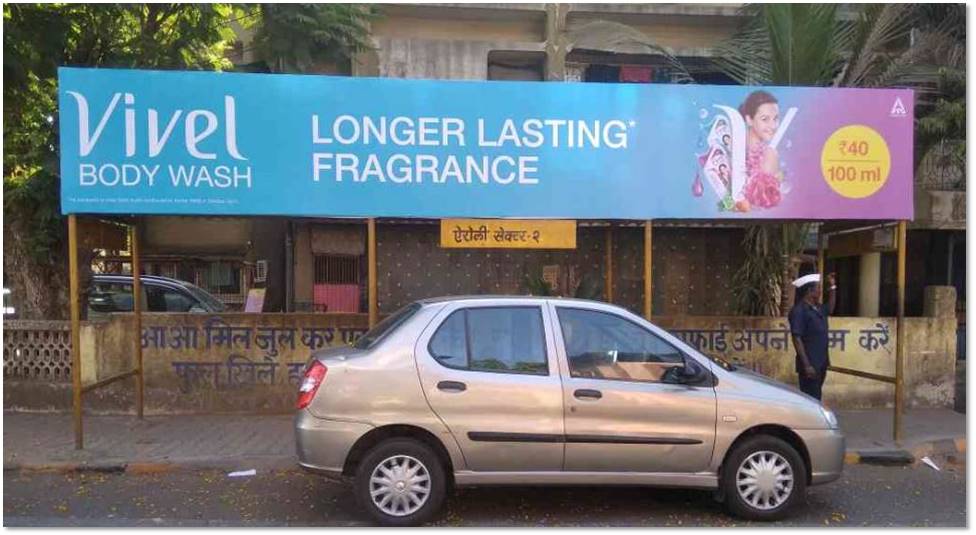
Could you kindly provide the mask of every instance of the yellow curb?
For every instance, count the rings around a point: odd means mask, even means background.
[[[80,465],[76,463],[47,463],[49,464],[30,465],[22,467],[19,469],[26,472],[47,473],[68,473],[77,471]]]
[[[845,464],[858,464],[860,461],[860,457],[859,453],[855,452],[846,452],[844,458]]]
[[[966,453],[967,443],[967,438],[956,438],[954,441],[957,452],[962,453]]]
[[[932,455],[934,451],[934,447],[931,443],[927,443],[919,446],[915,448],[911,451],[912,455],[917,459],[919,459],[923,457]]]
[[[129,474],[158,474],[171,472],[175,469],[174,465],[167,463],[131,463],[126,466],[125,472]]]

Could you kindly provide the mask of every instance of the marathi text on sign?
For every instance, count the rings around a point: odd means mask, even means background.
[[[576,249],[576,221],[550,220],[492,220],[470,219],[443,219],[441,223],[441,246],[447,248],[521,248],[544,249]]]

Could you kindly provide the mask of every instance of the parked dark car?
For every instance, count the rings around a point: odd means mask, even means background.
[[[224,312],[226,308],[224,304],[206,291],[190,283],[166,277],[143,275],[141,279],[142,289],[143,310],[151,312],[212,313]],[[132,275],[95,274],[93,278],[92,287],[89,293],[88,305],[89,317],[96,317],[100,314],[115,312],[131,312],[133,308],[133,295],[132,291],[133,279]]]

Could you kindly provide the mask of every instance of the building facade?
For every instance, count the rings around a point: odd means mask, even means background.
[[[397,4],[383,5],[371,28],[372,49],[355,56],[347,65],[319,65],[317,74],[423,79],[611,83],[673,83],[691,77],[700,84],[734,84],[714,63],[716,47],[742,24],[738,4]],[[329,312],[365,312],[367,304],[366,224],[361,220],[273,218],[212,219],[148,218],[143,229],[147,273],[167,275],[197,283],[239,310],[250,288],[266,288],[264,311]],[[575,295],[583,279],[598,281],[600,296],[640,313],[643,300],[643,222],[578,221],[576,250],[469,250],[440,248],[438,220],[378,220],[377,225],[378,307],[386,314],[414,299],[446,294],[529,293],[534,280],[545,276],[559,295]],[[652,305],[655,315],[734,315],[733,277],[742,260],[743,225],[732,222],[653,221]],[[921,167],[916,195],[916,219],[909,234],[907,310],[910,315],[922,315],[924,286],[938,284],[956,285],[961,309],[965,304],[964,249],[964,178],[952,182],[938,164]],[[874,240],[876,228],[861,233],[833,236],[827,248],[827,270],[836,271],[842,283],[838,313],[852,316],[894,315],[895,257],[891,231]],[[232,57],[237,65],[249,65],[248,46],[240,46]]]

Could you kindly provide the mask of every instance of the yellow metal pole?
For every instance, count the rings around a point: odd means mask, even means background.
[[[648,220],[644,222],[644,271],[643,275],[644,283],[644,315],[647,320],[650,320],[652,316],[652,230],[652,221]]]
[[[133,277],[134,334],[136,361],[136,386],[137,412],[139,420],[144,417],[144,378],[142,342],[141,334],[142,330],[141,268],[140,249],[137,224],[133,224],[130,228],[131,246],[131,262]]]
[[[606,276],[606,302],[613,303],[613,239],[612,226],[608,226],[605,233],[606,239],[606,258],[605,262]]]
[[[894,439],[897,443],[902,436],[904,401],[904,373],[905,349],[905,299],[906,267],[907,221],[899,221],[897,230],[898,234],[897,263],[897,316],[895,390]]]
[[[83,449],[82,406],[82,398],[80,345],[80,288],[78,262],[78,250],[77,223],[75,214],[69,214],[68,219],[69,261],[69,289],[71,332],[72,378],[73,417],[75,440],[75,449]]]
[[[377,276],[376,231],[376,225],[375,218],[368,218],[367,225],[368,234],[367,238],[368,246],[368,317],[369,327],[371,328],[376,325],[378,317],[377,296]]]
[[[822,225],[818,230],[818,247],[817,270],[824,282],[826,281],[825,266],[825,256],[826,236],[822,233]],[[823,296],[824,286],[822,283],[820,287],[821,297]]]

